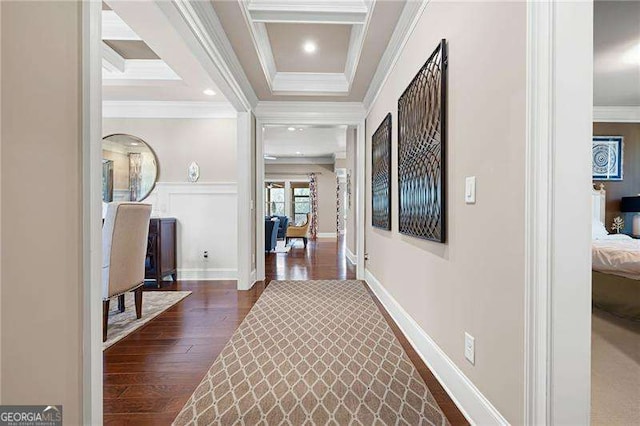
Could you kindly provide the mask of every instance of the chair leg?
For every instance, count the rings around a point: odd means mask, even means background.
[[[118,297],[118,311],[121,313],[125,311],[125,295],[123,294],[119,296]]]
[[[108,320],[109,304],[109,300],[105,300],[107,301],[103,301],[103,342],[107,340],[107,334]]]
[[[142,287],[138,287],[134,292],[135,299],[136,315],[137,319],[140,319],[142,315],[142,298],[143,294]]]
[[[308,247],[307,246],[308,241],[307,237],[303,237],[304,248]]]

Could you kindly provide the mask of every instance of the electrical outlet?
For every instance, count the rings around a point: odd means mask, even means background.
[[[208,251],[205,250],[203,253],[203,258],[205,261],[208,260],[209,255]]]
[[[465,357],[471,364],[475,365],[475,338],[468,333],[465,332],[465,340],[464,353]]]

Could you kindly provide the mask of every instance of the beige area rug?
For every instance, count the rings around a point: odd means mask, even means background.
[[[362,283],[358,281],[272,281],[242,323],[175,420],[174,425],[199,424],[290,425],[313,424],[365,424],[449,425],[447,420]]]
[[[192,293],[191,291],[143,291],[142,318],[138,320],[135,313],[135,307],[134,294],[130,292],[125,294],[125,311],[121,313],[117,311],[118,303],[117,298],[111,299],[110,306],[107,333],[107,339],[103,344],[103,351],[134,331],[138,329]]]
[[[618,318],[594,308],[592,318],[592,370],[591,425],[640,425],[640,322]]]

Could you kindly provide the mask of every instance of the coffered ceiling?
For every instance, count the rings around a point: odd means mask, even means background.
[[[103,82],[103,100],[124,102],[129,101],[147,102],[160,101],[166,102],[177,101],[183,102],[194,101],[203,103],[220,102],[226,101],[201,63],[195,56],[187,43],[162,11],[157,2],[147,1],[107,0],[103,4],[102,16]]]
[[[372,0],[317,0],[238,0],[234,1],[212,1],[213,6],[229,41],[259,100],[362,101],[403,9],[406,1]]]

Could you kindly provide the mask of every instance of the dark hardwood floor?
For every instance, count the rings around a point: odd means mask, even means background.
[[[171,423],[204,376],[209,368],[270,281],[278,279],[355,279],[355,267],[345,258],[343,241],[329,240],[309,241],[306,251],[298,241],[288,254],[267,254],[265,258],[266,279],[247,291],[237,291],[235,281],[177,281],[161,290],[191,290],[191,295],[144,326],[103,352],[104,368],[104,423],[111,425],[167,425]],[[467,424],[463,416],[374,296],[385,317],[452,425]]]

